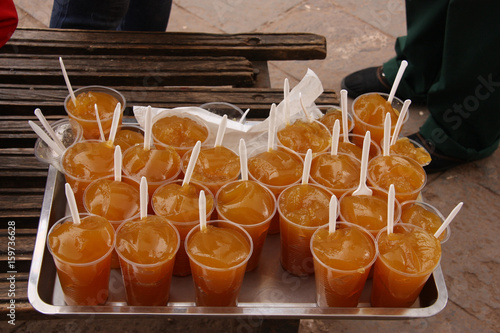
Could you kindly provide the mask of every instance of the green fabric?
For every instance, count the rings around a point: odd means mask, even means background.
[[[396,94],[403,99],[426,102],[431,115],[420,130],[421,135],[435,144],[436,148],[446,155],[467,160],[475,160],[491,155],[499,145],[500,135],[500,0],[485,0],[474,2],[467,0],[408,0],[406,4],[407,18],[407,36],[398,38],[395,46],[396,56],[383,65],[385,75],[389,82],[393,82],[401,60],[406,59],[409,63]]]

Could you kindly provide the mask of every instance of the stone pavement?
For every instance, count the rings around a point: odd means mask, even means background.
[[[437,315],[427,318],[404,320],[301,320],[299,332],[426,332],[500,332],[500,265],[498,239],[500,232],[500,182],[499,177],[500,149],[494,155],[484,160],[468,164],[440,174],[431,175],[423,192],[424,199],[433,204],[446,216],[458,202],[464,201],[464,206],[451,225],[451,239],[443,245],[442,267],[449,296],[447,307]],[[292,87],[300,80],[309,67],[316,72],[322,81],[325,88],[339,91],[341,79],[352,71],[380,64],[394,54],[393,47],[396,36],[405,34],[404,0],[268,0],[264,1],[222,0],[201,1],[195,0],[174,0],[168,31],[212,32],[219,33],[258,32],[309,32],[321,34],[327,38],[328,54],[326,60],[279,62],[270,63],[271,85],[277,88],[282,86],[284,78],[288,78]],[[249,331],[238,320],[195,318],[166,319],[162,318],[124,319],[61,319],[42,321],[23,321],[19,318],[14,332],[178,332],[195,331],[210,332]],[[21,27],[48,27],[52,0],[14,0],[18,9]],[[404,129],[405,135],[416,131],[428,114],[424,106],[412,105],[410,120]]]

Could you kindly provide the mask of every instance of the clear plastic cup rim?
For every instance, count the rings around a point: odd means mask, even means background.
[[[336,221],[336,226],[343,225],[352,228],[356,228],[360,230],[367,235],[372,241],[373,247],[375,252],[373,257],[371,261],[364,266],[357,269],[351,270],[345,270],[334,268],[328,265],[318,258],[314,250],[313,244],[315,238],[317,234],[320,230],[329,228],[329,225],[324,225],[318,228],[314,233],[311,238],[310,243],[310,249],[313,256],[316,261],[329,270],[331,270],[345,274],[357,274],[361,273],[360,270],[364,270],[365,272],[369,271],[370,267],[374,264],[378,256],[378,246],[375,240],[375,238],[370,231],[361,226],[349,222],[341,221]]]
[[[89,86],[85,86],[78,89],[74,91],[74,94],[77,98],[80,93],[90,91],[103,92],[107,92],[118,100],[121,104],[121,113],[122,115],[126,107],[126,100],[122,93],[121,93],[115,89],[106,86],[94,85]],[[97,122],[97,119],[87,119],[79,117],[73,114],[67,109],[66,105],[71,99],[71,95],[68,94],[64,101],[64,108],[67,114],[80,122]],[[113,116],[110,117],[102,118],[101,121],[109,120],[113,118]]]
[[[190,230],[185,239],[184,244],[185,249],[190,261],[193,261],[197,265],[206,269],[213,271],[217,271],[221,272],[226,271],[235,270],[242,266],[247,264],[253,253],[253,242],[251,237],[249,233],[242,227],[236,223],[224,220],[212,220],[208,221],[206,225],[223,223],[230,224],[232,228],[237,230],[243,234],[248,241],[250,248],[249,252],[246,258],[241,262],[236,265],[226,268],[220,268],[208,266],[199,262],[193,257],[188,249],[188,241],[193,233],[198,231],[201,227],[200,225],[196,226]]]
[[[123,260],[128,264],[136,267],[145,268],[151,268],[162,265],[170,261],[175,259],[177,253],[180,247],[181,241],[180,235],[176,227],[169,221],[165,218],[161,217],[167,223],[170,228],[172,228],[176,235],[177,243],[176,247],[171,257],[154,263],[148,264],[144,264],[135,262],[127,258],[119,251],[118,247],[115,246],[116,252],[121,260]],[[141,218],[132,218],[127,220],[120,224],[119,228],[115,231],[115,245],[118,238],[119,233],[122,229],[127,223],[146,223],[142,221],[141,222]],[[155,215],[147,215],[150,216],[157,216]]]
[[[115,229],[107,219],[103,217],[93,214],[83,213],[79,213],[80,220],[89,216],[93,216],[101,218],[105,220],[110,224],[113,231],[113,235],[110,235],[112,240],[112,244],[107,252],[101,256],[101,257],[90,262],[82,263],[75,263],[62,259],[58,255],[54,254],[49,244],[49,236],[53,231],[55,226],[59,224],[65,223],[69,223],[68,220],[72,220],[74,218],[71,216],[66,216],[58,220],[50,229],[47,235],[47,247],[51,255],[59,261],[69,265],[79,267],[83,267],[93,265],[103,260],[107,257],[111,255],[112,252],[115,247]]]
[[[361,95],[355,98],[353,102],[351,107],[353,116],[355,122],[358,122],[362,124],[366,127],[379,128],[383,128],[383,126],[384,125],[380,126],[373,125],[364,121],[360,119],[358,115],[356,114],[355,109],[356,102],[362,97],[368,95],[374,94],[378,94],[387,100],[389,96],[389,94],[380,92],[370,92]],[[403,105],[404,104],[402,100],[394,96],[391,106],[399,112],[400,112]],[[405,117],[403,120],[403,124],[407,122],[409,118],[409,112],[407,112]],[[391,128],[395,128],[396,123],[392,123],[394,124],[391,124]],[[399,109],[396,108],[399,106]]]
[[[401,205],[401,212],[402,212],[405,205],[416,205],[423,206],[425,210],[429,210],[437,215],[441,220],[441,224],[445,221],[445,217],[442,214],[436,207],[429,203],[424,201],[416,200],[407,200],[409,201],[404,201]],[[446,229],[446,236],[441,240],[441,244],[445,243],[450,237],[451,230],[449,224]]]

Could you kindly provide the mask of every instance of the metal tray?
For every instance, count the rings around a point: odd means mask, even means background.
[[[29,279],[28,292],[29,301],[37,311],[46,314],[69,316],[94,315],[162,316],[200,316],[251,317],[263,319],[276,318],[299,319],[313,318],[350,319],[401,319],[427,317],[437,314],[446,306],[448,295],[440,265],[428,280],[415,304],[409,308],[375,308],[370,306],[369,299],[372,281],[368,281],[362,294],[358,308],[326,308],[317,306],[315,300],[315,285],[314,276],[303,278],[293,276],[284,271],[279,262],[279,235],[269,235],[264,246],[263,255],[258,268],[245,276],[237,307],[197,307],[194,302],[194,289],[191,277],[173,277],[169,301],[167,306],[149,307],[128,306],[125,300],[125,294],[120,270],[112,270],[109,286],[110,290],[109,299],[105,305],[97,306],[69,306],[65,305],[53,260],[46,246],[46,237],[49,229],[58,219],[66,215],[66,199],[64,193],[64,176],[51,166],[49,171]]]

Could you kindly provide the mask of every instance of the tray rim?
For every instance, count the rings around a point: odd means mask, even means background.
[[[47,180],[30,272],[28,282],[28,299],[34,309],[44,314],[69,317],[77,317],[93,315],[106,316],[179,316],[239,317],[244,318],[252,317],[266,319],[400,319],[423,318],[433,316],[445,308],[448,298],[448,292],[446,287],[442,270],[439,264],[432,275],[437,291],[437,297],[433,304],[427,307],[403,308],[383,308],[367,307],[345,308],[329,308],[319,307],[314,303],[301,303],[310,305],[301,307],[286,303],[275,303],[267,307],[262,303],[248,303],[240,302],[237,307],[199,307],[191,303],[176,303],[172,305],[157,307],[137,307],[125,305],[121,306],[111,305],[89,306],[64,306],[47,304],[38,293],[43,260],[45,254],[46,238],[54,202],[53,201],[56,189],[57,179],[63,175],[54,167],[50,165]]]

